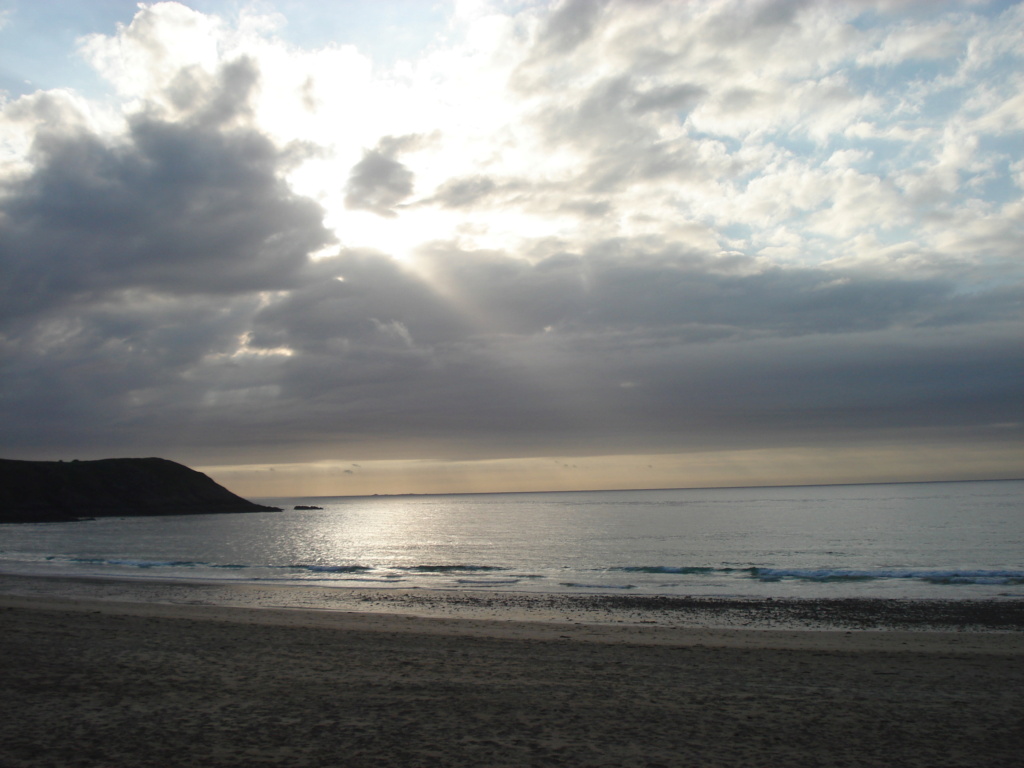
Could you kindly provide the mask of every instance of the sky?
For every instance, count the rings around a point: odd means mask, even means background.
[[[120,0],[0,0],[0,456],[45,460],[157,455],[188,464],[249,497],[907,481],[1024,477],[1022,246],[1024,229],[1024,6],[1021,2],[530,0],[131,3]]]

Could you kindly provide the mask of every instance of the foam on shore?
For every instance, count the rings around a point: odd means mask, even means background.
[[[841,647],[850,647],[851,637],[865,635],[878,636],[875,642],[897,647],[903,635],[926,636],[991,637],[1005,640],[978,640],[979,647],[1024,647],[1024,600],[953,601],[921,600],[682,598],[618,594],[591,595],[351,588],[54,577],[46,578],[0,575],[0,601],[8,605],[52,604],[70,607],[84,605],[111,611],[115,604],[138,615],[190,608],[203,617],[262,615],[261,621],[294,621],[302,613],[306,622],[371,626],[409,626],[412,619],[425,619],[424,630],[502,635],[514,624],[532,626],[535,634],[560,636],[569,627],[573,637],[650,642],[705,642],[720,635],[718,642],[735,643],[746,633],[744,644],[760,644],[774,633],[776,642],[806,644],[808,634],[842,638]]]

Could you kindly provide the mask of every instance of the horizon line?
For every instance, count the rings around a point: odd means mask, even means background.
[[[827,483],[785,484],[776,485],[698,486],[640,488],[529,490],[503,491],[410,492],[400,493],[341,494],[309,496],[290,495],[278,496],[255,496],[255,498],[267,500],[274,499],[383,498],[457,496],[532,494],[607,493],[694,490],[736,490],[770,488],[781,488],[853,487],[858,486],[928,484],[984,482],[1017,482],[1024,481],[1024,477],[1012,477],[1008,478],[983,478],[936,480],[915,480]]]

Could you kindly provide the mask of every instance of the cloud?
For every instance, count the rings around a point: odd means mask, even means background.
[[[169,106],[178,94],[175,83],[185,85],[189,79],[198,79],[205,75],[211,75],[222,66],[225,30],[222,21],[215,16],[203,14],[176,2],[160,2],[141,6],[129,24],[119,25],[116,35],[91,34],[82,38],[78,46],[80,54],[115,86],[121,95],[130,98],[142,98],[154,105]]]
[[[449,208],[460,208],[478,204],[497,190],[498,186],[495,181],[485,176],[474,176],[476,177],[450,179],[441,186],[430,201]]]
[[[539,36],[539,46],[548,55],[563,55],[572,51],[593,34],[598,25],[598,19],[607,2],[582,0],[565,0],[554,9],[546,21]]]
[[[112,82],[119,100],[101,106],[64,91],[38,93],[4,104],[0,140],[0,348],[4,360],[3,443],[23,453],[144,451],[226,463],[415,458],[489,458],[896,445],[900,442],[1009,445],[1020,438],[1019,422],[1022,168],[1011,150],[1020,132],[1018,49],[1005,41],[1024,21],[1015,9],[954,3],[928,15],[900,5],[735,2],[680,4],[608,1],[460,11],[449,41],[388,72],[375,71],[355,49],[298,50],[258,25],[240,26],[171,3],[147,6],[112,35],[87,38],[80,49]]]
[[[381,216],[392,218],[397,215],[393,208],[411,195],[413,191],[413,173],[395,158],[398,154],[416,144],[419,137],[414,136],[396,137],[389,136],[382,138],[375,149],[365,151],[362,158],[352,169],[346,187],[345,205],[351,209],[371,211]]]
[[[218,93],[238,89],[233,109],[239,109],[254,74],[250,65],[226,66],[212,96],[189,120],[169,121],[142,112],[129,118],[126,133],[115,138],[98,134],[70,120],[48,119],[33,141],[31,172],[4,180],[0,215],[7,224],[0,235],[0,258],[5,274],[2,316],[10,319],[103,300],[120,291],[137,289],[176,294],[242,294],[288,287],[311,253],[334,239],[322,224],[322,210],[312,201],[295,196],[279,176],[293,161],[255,129],[221,127],[231,114]],[[57,94],[17,102],[11,111],[64,116],[74,109]],[[240,68],[246,72],[242,86],[236,81]]]
[[[437,244],[429,257],[434,267],[420,276],[383,255],[348,253],[322,263],[345,277],[344,282],[315,280],[259,313],[253,342],[293,350],[277,370],[274,427],[312,444],[339,443],[381,456],[382,444],[419,445],[447,455],[527,455],[539,445],[560,453],[583,443],[621,450],[694,450],[701,445],[741,448],[756,434],[789,444],[906,430],[978,431],[1015,407],[1009,374],[1016,298],[954,301],[951,287],[935,281],[836,279],[824,269],[747,275],[716,271],[714,262],[696,255],[642,252],[639,245],[611,244],[590,254],[556,256],[531,266],[508,255],[463,253]]]

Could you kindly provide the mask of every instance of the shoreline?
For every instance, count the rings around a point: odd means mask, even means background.
[[[873,647],[905,643],[904,636],[914,638],[916,647],[926,638],[941,645],[955,639],[1008,652],[1024,648],[1024,600],[909,600],[849,598],[730,598],[552,594],[487,591],[355,588],[188,581],[131,580],[99,577],[31,576],[0,574],[0,607],[48,606],[68,610],[99,610],[103,612],[232,620],[232,616],[265,623],[396,628],[411,626],[423,631],[503,636],[510,631],[545,636],[572,630],[572,635],[602,642],[626,641],[648,643],[689,642],[696,636],[730,644],[741,642],[755,646],[770,638],[785,644],[814,645],[810,637],[843,638],[842,647],[850,647],[851,639],[873,637]]]
[[[484,639],[630,647],[721,648],[793,651],[940,655],[949,653],[1024,658],[1024,637],[1018,632],[1003,631],[866,629],[852,630],[816,627],[780,628],[704,626],[696,624],[668,626],[639,623],[591,623],[586,621],[477,618],[303,608],[249,607],[196,603],[127,602],[109,599],[0,595],[0,612],[30,612],[59,613],[67,617],[79,616],[179,621],[212,625],[218,624],[371,634],[441,636],[456,640]]]
[[[270,606],[266,595],[235,593],[249,604],[216,604],[200,585],[190,585],[170,601],[125,600],[136,584],[75,584],[79,594],[45,595],[36,579],[36,593],[14,594],[8,577],[0,576],[0,649],[6,670],[0,678],[0,763],[7,768],[165,768],[169,766],[314,768],[341,765],[351,768],[497,768],[668,767],[759,765],[799,768],[810,765],[905,766],[912,768],[1008,768],[1019,765],[1020,724],[1024,719],[1024,636],[1020,631],[863,629],[711,627],[692,620],[672,625],[594,620],[597,610],[530,620],[522,609],[501,619],[452,610],[448,615]]]

